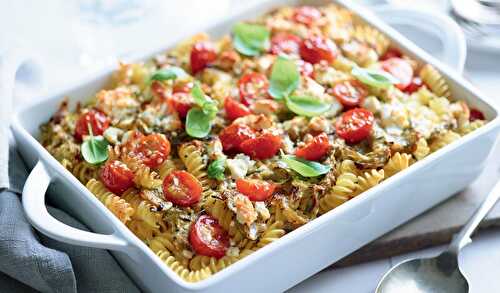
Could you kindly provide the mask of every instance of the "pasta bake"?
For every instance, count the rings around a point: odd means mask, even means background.
[[[214,41],[207,34],[198,34],[145,63],[120,63],[109,85],[72,110],[65,100],[49,121],[41,126],[41,143],[61,164],[75,175],[94,195],[168,266],[188,282],[201,281],[278,239],[284,235],[347,202],[441,148],[485,124],[486,120],[481,112],[454,98],[446,81],[433,66],[417,62],[392,45],[388,38],[339,5],[282,7],[253,20],[234,24],[231,34]]]

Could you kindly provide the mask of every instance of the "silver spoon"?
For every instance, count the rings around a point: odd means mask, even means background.
[[[459,233],[454,236],[453,240],[447,249],[442,253],[436,257],[407,260],[394,267],[383,276],[376,289],[376,293],[397,293],[401,292],[410,293],[456,293],[469,292],[469,285],[467,279],[462,273],[458,265],[458,255],[461,249],[471,242],[471,235],[482,220],[488,213],[500,197],[500,182],[498,182],[487,197]]]

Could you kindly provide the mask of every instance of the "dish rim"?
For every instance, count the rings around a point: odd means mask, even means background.
[[[96,83],[108,77],[116,69],[116,65],[111,65],[82,80],[75,81],[53,93],[45,94],[42,98],[21,107],[15,111],[12,127],[14,131],[30,142],[29,148],[36,150],[39,160],[52,170],[56,171],[58,178],[67,182],[91,199],[107,219],[111,221],[111,226],[130,244],[150,257],[160,269],[182,288],[189,290],[197,290],[206,289],[228,278],[245,267],[251,265],[266,256],[273,254],[275,250],[286,249],[287,245],[304,237],[337,218],[341,217],[347,210],[354,209],[366,201],[373,201],[386,189],[432,163],[441,157],[459,147],[496,128],[500,125],[499,106],[489,98],[485,96],[469,82],[420,48],[381,20],[373,13],[366,8],[346,0],[334,0],[325,2],[332,2],[345,7],[363,20],[389,37],[392,43],[397,45],[416,57],[421,61],[432,65],[448,79],[454,82],[460,89],[473,93],[471,100],[479,100],[489,107],[493,111],[494,118],[488,122],[482,127],[437,151],[403,171],[385,180],[378,185],[364,192],[362,196],[354,198],[308,223],[286,234],[278,240],[256,251],[247,257],[241,259],[219,272],[204,280],[194,283],[188,283],[167,266],[136,236],[92,195],[90,191],[54,158],[48,152],[24,126],[20,118],[23,113],[54,100],[61,100],[62,96],[81,87]],[[209,31],[222,26],[226,23],[246,19],[243,15],[248,14],[248,11],[255,10],[267,3],[259,3],[230,16],[226,19],[212,23],[208,28]],[[134,61],[148,59],[178,43],[178,40],[173,40],[166,46],[158,47],[143,54],[138,54],[130,59]],[[316,5],[315,1],[297,1],[309,3]],[[291,5],[297,5],[296,1],[289,1]]]

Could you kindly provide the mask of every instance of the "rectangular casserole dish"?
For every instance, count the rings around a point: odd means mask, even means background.
[[[69,96],[71,105],[83,100],[103,87],[114,68],[110,68],[98,76],[43,99],[38,103],[23,108],[14,116],[13,131],[20,151],[31,167],[35,166],[26,184],[23,194],[23,204],[29,220],[41,232],[61,241],[112,250],[113,254],[127,272],[144,290],[154,292],[254,292],[259,289],[268,292],[277,292],[287,289],[378,237],[442,201],[468,185],[479,175],[496,140],[499,128],[498,110],[470,84],[447,67],[441,64],[379,20],[371,13],[347,1],[340,0],[335,2],[353,11],[368,23],[386,34],[396,45],[419,61],[434,65],[447,79],[454,97],[465,100],[470,105],[481,110],[490,122],[470,134],[434,153],[368,191],[309,223],[287,234],[279,240],[263,248],[207,279],[197,283],[188,283],[163,264],[149,248],[137,238],[74,177],[49,154],[37,141],[39,125],[48,120],[64,96]],[[262,3],[240,15],[234,16],[207,30],[211,35],[217,36],[228,32],[231,24],[240,19],[252,17],[279,5],[307,4],[312,5],[328,3],[324,1],[290,1],[279,0]],[[88,225],[95,233],[80,231],[57,221],[48,214],[44,205],[46,188],[50,188],[48,200]],[[137,59],[147,59],[162,49]]]

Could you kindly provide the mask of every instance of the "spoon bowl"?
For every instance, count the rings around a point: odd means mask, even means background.
[[[465,293],[469,292],[469,287],[467,279],[459,269],[456,256],[452,253],[446,251],[436,257],[430,258],[414,259],[406,261],[394,267],[384,275],[377,288],[376,293],[394,293],[398,292],[413,293],[433,292],[434,293],[446,293],[450,292],[459,293]]]

